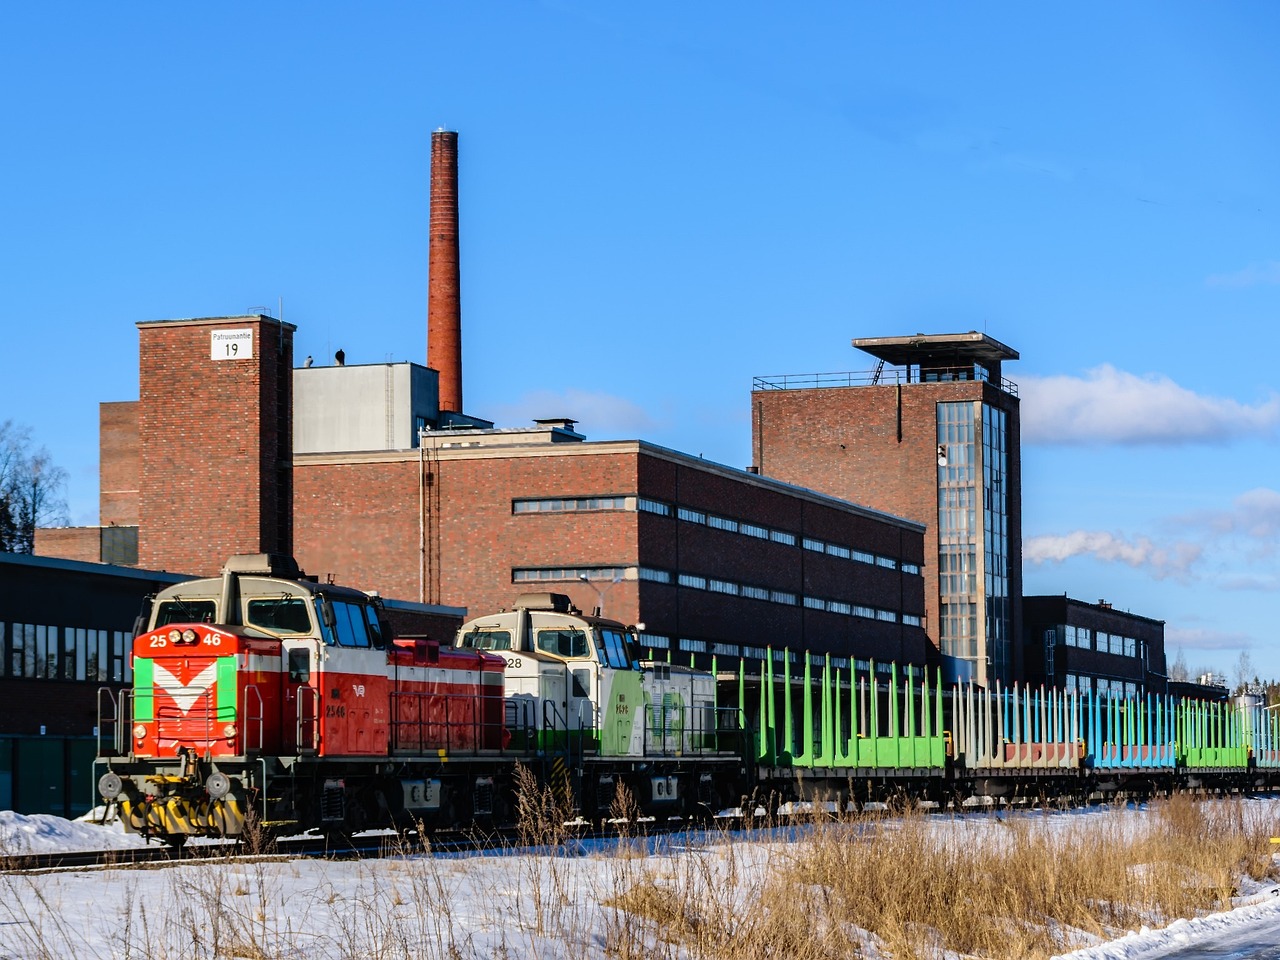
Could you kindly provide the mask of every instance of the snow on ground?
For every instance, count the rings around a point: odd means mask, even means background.
[[[769,870],[786,832],[732,844],[660,841],[627,857],[592,844],[575,844],[566,856],[408,856],[386,860],[345,862],[295,859],[223,860],[221,855],[157,869],[66,870],[34,875],[0,873],[0,959],[48,958],[287,956],[307,960],[332,957],[473,957],[532,956],[593,960],[606,957],[610,944],[634,934],[627,913],[608,905],[612,898],[670,869],[706,883],[709,897],[730,873],[736,878]],[[1232,911],[1174,923],[1161,930],[1142,930],[1065,955],[1072,960],[1154,960],[1158,957],[1195,957],[1197,944],[1266,941],[1271,929],[1280,942],[1280,886],[1245,883]],[[0,811],[0,855],[138,846],[144,842],[112,825]],[[1049,830],[1068,830],[1101,811],[1078,811],[1048,814],[971,813],[936,819],[936,828],[979,843],[999,842],[1009,817],[1037,817]],[[1280,823],[1280,801],[1247,801],[1268,817]],[[872,960],[884,957],[868,936],[863,957]],[[1144,829],[1145,816],[1133,816],[1133,830]]]
[[[12,856],[84,850],[88,851],[129,848],[145,845],[145,841],[140,837],[123,833],[117,826],[107,827],[91,822],[88,817],[73,822],[51,815],[23,815],[10,811],[0,811],[0,856],[7,855]]]
[[[1194,957],[1197,946],[1257,940],[1260,929],[1274,931],[1269,940],[1272,945],[1280,941],[1280,890],[1273,884],[1250,897],[1237,898],[1237,902],[1246,904],[1228,911],[1188,920],[1178,920],[1159,930],[1143,929],[1104,944],[1079,950],[1063,955],[1057,960],[1149,960],[1183,954]]]

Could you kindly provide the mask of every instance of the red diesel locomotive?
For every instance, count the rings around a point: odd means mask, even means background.
[[[232,557],[221,577],[178,584],[156,595],[146,627],[134,640],[134,688],[104,697],[102,729],[115,735],[100,761],[109,768],[99,779],[99,794],[118,805],[127,828],[180,843],[191,835],[239,836],[250,816],[267,829],[355,831],[372,825],[469,821],[496,814],[513,765],[506,752],[512,718],[504,716],[503,657],[422,640],[392,640],[377,599],[359,591],[303,579],[289,560],[267,556]]]

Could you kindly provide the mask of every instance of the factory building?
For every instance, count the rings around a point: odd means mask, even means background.
[[[1021,591],[1021,462],[1018,390],[1002,373],[1017,351],[978,332],[854,340],[877,364],[866,373],[756,378],[752,395],[753,467],[740,471],[637,440],[590,441],[570,419],[544,419],[525,429],[495,429],[492,422],[463,412],[456,133],[437,131],[432,138],[427,367],[413,363],[347,364],[341,350],[331,363],[293,362],[294,325],[261,315],[139,322],[140,400],[102,405],[101,527],[40,532],[37,550],[84,559],[134,556],[140,566],[205,575],[234,553],[292,553],[312,575],[423,603],[461,606],[474,613],[508,607],[522,591],[566,593],[578,607],[639,624],[650,651],[704,666],[755,662],[783,648],[841,665],[876,660],[943,663],[947,680],[1004,681],[1041,677],[1049,683],[1142,684],[1164,669],[1162,635],[1078,624],[1069,647],[1066,615],[1024,634]],[[1111,636],[1142,643],[1144,680],[1138,680],[1137,657],[1111,650]],[[1080,628],[1108,642],[1085,655]],[[1060,637],[1049,649],[1042,642],[1050,625]]]
[[[0,553],[0,742],[0,808],[77,817],[92,807],[91,765],[97,749],[97,734],[104,719],[100,689],[118,689],[131,680],[130,652],[135,622],[146,596],[185,578],[181,576],[100,563]]]
[[[878,361],[873,371],[756,378],[751,398],[753,453],[758,473],[917,521],[925,527],[924,580],[927,629],[947,667],[948,678],[1006,682],[1021,675],[1021,465],[1018,387],[1003,377],[1003,362],[1017,359],[1017,352],[982,332],[853,340],[854,345]]]
[[[215,574],[227,556],[240,553],[291,553],[310,574],[395,597],[465,607],[474,613],[509,607],[520,592],[567,593],[578,607],[643,626],[643,642],[656,655],[725,669],[790,650],[845,666],[860,661],[926,662],[923,525],[844,499],[635,440],[589,441],[572,420],[544,420],[526,429],[493,429],[493,422],[463,413],[456,135],[440,130],[433,137],[427,367],[410,363],[347,365],[341,350],[331,364],[293,363],[294,325],[263,315],[139,322],[140,390],[137,402],[102,405],[102,522],[108,527],[136,528],[138,564],[200,575]],[[88,560],[103,542],[100,528],[42,533],[39,550],[54,542]]]

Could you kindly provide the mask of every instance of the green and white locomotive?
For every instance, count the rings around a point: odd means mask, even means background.
[[[564,762],[564,773],[585,817],[607,815],[620,786],[624,785],[640,809],[651,814],[694,814],[713,810],[727,799],[726,788],[741,781],[741,759],[737,751],[718,751],[720,722],[716,700],[716,677],[708,672],[659,661],[640,661],[634,627],[576,611],[564,594],[536,593],[518,596],[513,609],[467,621],[458,632],[456,646],[503,656],[507,727],[514,738],[528,738],[535,752]],[[726,719],[733,725],[738,711]]]

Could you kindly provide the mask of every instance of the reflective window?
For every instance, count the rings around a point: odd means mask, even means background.
[[[250,599],[246,605],[246,624],[278,634],[295,635],[311,635],[312,627],[309,610],[309,604],[305,598],[293,596],[282,596],[268,599]]]
[[[157,608],[155,623],[156,627],[177,623],[214,623],[216,615],[216,603],[212,600],[185,600],[180,597],[162,601]]]
[[[586,634],[581,629],[541,629],[536,632],[536,647],[540,651],[563,657],[584,657],[589,655]]]
[[[709,515],[707,519],[708,526],[718,529],[736,533],[739,529],[739,525],[736,521],[722,517],[713,515]]]
[[[465,648],[480,650],[511,650],[511,632],[507,630],[487,628],[474,628],[462,635],[460,646]]]
[[[625,496],[607,496],[602,497],[526,499],[513,501],[513,513],[560,512],[577,512],[611,510],[624,510],[627,506]]]
[[[610,629],[601,629],[600,634],[601,642],[600,646],[601,658],[605,665],[620,669],[629,668],[632,664],[632,658],[630,654],[626,635],[619,631]]]
[[[345,602],[337,602],[333,604],[337,621],[336,628],[339,646],[370,647],[370,642],[366,622],[362,611],[358,605]]]

